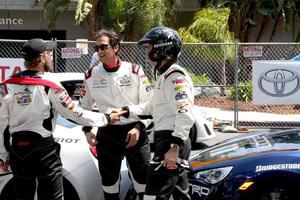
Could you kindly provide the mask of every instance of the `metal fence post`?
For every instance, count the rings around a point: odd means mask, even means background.
[[[57,49],[54,49],[53,55],[54,53],[53,67],[53,71],[56,72],[57,72],[57,67],[58,63],[57,60],[58,56],[57,51],[58,53]],[[58,39],[54,38],[54,41],[57,42],[57,40]]]
[[[239,70],[238,63],[239,49],[239,45],[237,40],[235,40],[235,62],[234,69],[235,67],[234,74],[234,78],[235,76],[234,83],[235,96],[234,99],[234,127],[238,129],[238,94],[239,96],[238,91],[239,91],[238,89],[239,79],[238,81],[239,75],[238,76]]]

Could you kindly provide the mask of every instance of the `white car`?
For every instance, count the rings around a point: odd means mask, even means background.
[[[212,138],[216,136],[216,135],[213,129],[213,123],[207,118],[203,115],[200,107],[199,106],[195,106],[196,114],[196,120],[190,132],[190,137],[192,145],[192,147],[201,148],[201,146],[204,147],[206,146],[203,142]],[[153,137],[153,124],[151,124],[147,129],[147,131],[150,143],[151,144],[154,142]]]
[[[53,135],[57,142],[61,143],[61,151],[60,153],[63,165],[64,187],[65,197],[64,195],[64,200],[99,200],[104,199],[101,184],[101,177],[98,171],[97,162],[94,149],[90,148],[87,142],[84,134],[81,130],[82,126],[71,122],[59,116],[57,120],[57,125]],[[15,200],[13,181],[11,171],[4,173],[0,170],[0,200]],[[84,77],[84,74],[71,74],[65,73],[56,75],[69,92],[73,93],[72,88],[77,84],[81,84]],[[120,193],[121,199],[126,199],[125,196],[131,184],[127,172],[126,161],[122,162],[121,177],[121,184]],[[71,96],[76,100],[76,94]]]
[[[195,106],[196,114],[196,120],[190,132],[190,137],[192,144],[196,146],[200,144],[204,144],[202,142],[210,139],[216,136],[213,129],[213,124],[208,118],[207,119],[199,106]],[[84,76],[82,73],[58,73],[57,76],[58,76],[58,80],[62,81],[64,86],[68,91],[71,96],[74,96],[75,99],[79,99],[80,94],[76,92],[76,88],[80,88],[82,85],[83,80]],[[153,143],[153,124],[151,124],[147,129],[148,134],[150,143]]]
[[[54,134],[55,140],[61,144],[61,153],[60,153],[63,165],[64,184],[65,200],[99,200],[104,199],[101,184],[101,177],[98,171],[95,149],[89,147],[83,132],[81,131],[82,126],[71,122],[61,117],[58,117],[57,124]],[[192,144],[195,145],[212,138],[215,137],[212,123],[203,116],[200,107],[196,106],[197,112],[197,119],[191,131],[190,136],[192,140]],[[84,77],[84,73],[57,73],[56,75],[57,79],[61,81],[62,85],[66,88],[73,100],[78,100],[80,95],[77,89],[81,87]],[[12,200],[16,199],[14,195],[13,181],[11,172],[5,173],[1,172],[0,175],[0,200]],[[122,161],[121,177],[120,198],[123,199],[131,199],[130,194],[126,192],[131,191],[131,182],[129,178],[125,160]],[[148,131],[150,142],[153,142],[153,128],[149,127]]]

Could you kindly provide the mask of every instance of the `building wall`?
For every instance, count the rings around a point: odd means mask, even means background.
[[[30,10],[15,10],[11,11],[5,10],[0,10],[0,30],[22,30],[26,31],[33,30],[43,30],[47,31],[47,27],[44,20],[43,21],[42,11],[36,10],[28,11]],[[71,40],[82,38],[90,39],[90,38],[86,24],[79,26],[75,25],[74,15],[74,11],[68,11],[60,16],[57,21],[56,26],[54,30],[66,30],[66,39]],[[14,20],[15,24],[9,24],[9,20]],[[23,23],[17,23],[16,19]],[[0,37],[1,39],[1,34]]]
[[[47,31],[47,27],[42,17],[43,6],[42,1],[36,3],[36,0],[0,0],[0,38],[8,38],[7,35],[1,35],[1,30],[12,30],[10,31],[19,30],[27,31],[36,30],[40,30]],[[61,14],[57,21],[56,26],[53,30],[65,31],[66,35],[64,39],[70,40],[81,39],[93,40],[89,34],[86,22],[79,26],[75,25],[75,21],[74,17],[75,13],[75,5],[73,2],[68,10],[63,14]],[[188,26],[192,23],[194,14],[200,7],[198,0],[183,0],[182,6],[178,7],[175,7],[176,11],[176,19],[174,28],[177,29],[184,26]],[[295,41],[299,27],[295,20],[291,20],[290,28],[287,33],[281,26],[278,30],[274,42],[291,42]],[[252,28],[250,41],[254,43],[260,26],[261,18],[257,18],[258,26]],[[271,21],[266,32],[261,39],[260,42],[268,42],[271,34],[273,21]],[[26,38],[22,38],[21,34],[19,39],[28,39]],[[13,20],[10,24],[9,20]]]
[[[36,2],[36,0],[0,0],[0,39],[3,38],[9,39],[7,35],[1,35],[1,30],[12,30],[10,31],[18,30],[22,30],[27,32],[33,30],[48,31],[47,27],[42,15],[43,9],[43,1]],[[60,15],[58,19],[54,30],[65,31],[67,36],[63,39],[73,40],[83,38],[91,40],[88,31],[86,22],[81,25],[75,25],[75,21],[74,17],[75,13],[75,3],[71,3],[69,9],[64,13]],[[21,33],[19,39],[29,39],[27,38],[22,38]],[[42,34],[40,37],[43,38]],[[61,39],[60,37],[56,39]],[[7,32],[4,33],[7,34]]]

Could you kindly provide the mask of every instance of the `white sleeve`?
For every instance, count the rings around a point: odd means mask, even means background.
[[[171,111],[176,115],[174,124],[175,128],[172,135],[180,138],[185,141],[189,136],[190,129],[193,125],[195,120],[194,113],[194,104],[193,85],[187,79],[186,75],[179,73],[172,73],[165,81],[164,86],[166,94],[167,100],[170,104]]]
[[[105,114],[89,111],[77,106],[72,100],[65,89],[58,90],[50,88],[48,95],[51,102],[55,110],[63,117],[67,119],[75,122],[82,125],[87,126],[93,126],[100,127],[105,126],[108,124],[108,120]]]
[[[143,70],[142,67],[139,67],[138,73],[139,85],[138,92],[139,104],[145,103],[150,99],[153,97],[153,90],[148,80],[148,79]],[[153,119],[147,119],[145,120],[141,120],[142,123],[147,127],[151,124],[152,120]]]
[[[82,93],[80,97],[79,102],[80,107],[81,107],[88,110],[92,110],[93,108],[94,100],[91,95],[90,90],[88,86],[88,80],[86,79],[84,79],[82,89]]]
[[[136,105],[130,106],[128,107],[130,112],[129,118],[138,119],[140,118],[137,116],[144,116],[151,115],[153,110],[153,106],[152,99],[154,98],[150,98],[149,100],[143,103]]]
[[[0,159],[2,159],[4,161],[8,159],[8,156],[9,154],[5,147],[4,142],[4,134],[5,130],[8,126],[9,116],[8,106],[0,96],[0,123],[1,121],[0,126]]]

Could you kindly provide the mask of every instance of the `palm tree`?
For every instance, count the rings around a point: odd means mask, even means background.
[[[272,23],[269,22],[273,22],[272,32],[270,36],[269,41],[273,41],[277,32],[279,28],[283,26],[287,30],[292,16],[299,11],[300,7],[300,1],[298,0],[238,0],[199,0],[202,6],[226,7],[230,7],[230,15],[228,23],[230,28],[229,30],[235,33],[235,38],[242,42],[248,42],[250,39],[250,31],[252,27],[258,24],[254,19],[259,15],[263,17],[257,37],[255,41],[259,41],[261,37]]]
[[[294,14],[296,10],[296,5],[294,0],[280,0],[272,1],[262,0],[257,2],[257,12],[264,16],[261,24],[260,31],[256,39],[257,43],[260,39],[260,38],[270,23],[271,19],[273,21],[273,25],[271,34],[269,38],[269,42],[273,41],[279,28],[281,28],[280,24],[281,25],[286,29],[284,30],[288,30],[291,18]]]
[[[218,8],[226,7],[230,8],[230,14],[228,19],[229,29],[230,31],[234,32],[234,37],[240,41],[244,41],[245,42],[249,40],[249,36],[250,28],[254,25],[255,25],[254,21],[254,17],[256,12],[255,5],[256,5],[256,1],[252,0],[199,0],[202,6],[208,6],[208,7],[212,6]]]
[[[149,31],[152,27],[157,26],[162,26],[165,22],[165,18],[166,8],[164,0],[111,0],[108,6],[115,9],[109,9],[108,15],[110,20],[118,23],[112,23],[112,26],[121,33],[124,34],[124,40],[135,40],[141,37],[145,32]]]
[[[179,4],[182,0],[77,0],[77,7],[75,16],[76,24],[80,24],[83,20],[87,18],[88,22],[90,35],[93,37],[96,31],[104,27],[112,27],[124,36],[124,39],[133,41],[139,38],[153,27],[164,25],[171,25],[173,21],[172,20],[174,16],[174,6]],[[49,30],[53,29],[58,16],[66,10],[71,3],[71,0],[46,0],[44,3],[44,16]]]
[[[205,8],[200,10],[195,13],[193,21],[188,28],[182,28],[178,31],[182,38],[183,42],[197,42],[220,43],[233,43],[234,39],[233,34],[229,32],[228,21],[230,10],[227,8],[217,8],[219,9],[211,8]],[[227,61],[233,61],[234,55],[234,46],[230,46],[226,45],[222,46],[209,46],[201,46],[200,49],[196,49],[195,53],[203,52],[203,57],[207,60],[221,60],[222,64],[222,84],[226,86],[226,75],[225,70]]]

